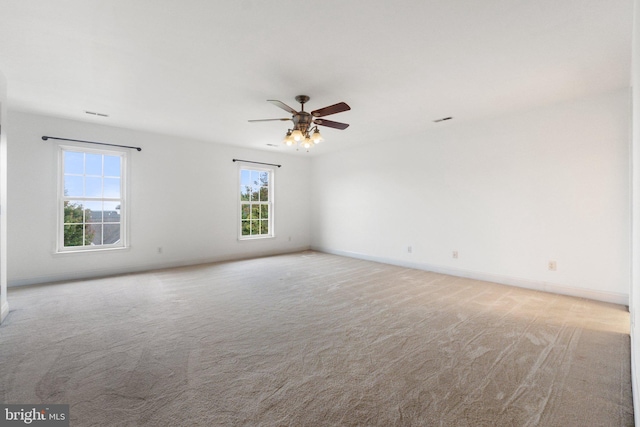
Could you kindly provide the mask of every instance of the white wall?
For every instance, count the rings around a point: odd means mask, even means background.
[[[440,127],[411,138],[314,158],[312,177],[314,201],[312,224],[312,247],[320,250],[526,287],[541,289],[627,304],[630,280],[629,109],[629,90],[476,122],[444,122]],[[548,271],[549,260],[557,261],[557,271]],[[454,250],[459,252],[458,260],[451,257]]]
[[[321,250],[523,286],[544,289],[627,304],[630,282],[629,117],[629,92],[625,91],[478,122],[450,122],[413,138],[313,158],[291,156],[280,152],[254,151],[155,134],[15,112],[9,112],[8,277],[10,286],[292,251],[313,247]],[[55,255],[55,143],[41,141],[43,135],[143,146],[143,152],[131,151],[131,249],[127,252]],[[238,242],[236,231],[236,165],[230,161],[235,157],[283,164],[276,174],[277,214],[276,239]],[[557,261],[557,272],[547,271],[548,260]],[[452,250],[460,252],[458,260],[451,257]]]
[[[7,84],[5,76],[0,71],[0,126],[2,130],[0,133],[0,324],[9,313],[9,305],[7,299],[7,195],[7,140],[6,136],[7,100]]]
[[[640,305],[640,0],[634,0],[634,7],[633,45],[631,82],[632,88],[633,117],[632,124],[633,128],[632,141],[632,164],[633,176],[632,180],[633,194],[632,227],[632,281],[630,291],[631,335],[631,360],[635,423],[640,426],[640,383],[639,379],[640,357],[640,339],[637,334],[638,312]]]
[[[275,152],[242,149],[168,136],[9,111],[9,188],[8,244],[9,286],[142,270],[171,266],[272,254],[307,249],[310,243],[309,226],[309,159]],[[143,147],[141,152],[131,150],[130,201],[130,249],[125,251],[71,254],[54,254],[56,233],[56,146],[54,140],[42,141],[44,135]],[[231,162],[233,158],[283,164],[275,174],[276,216],[276,238],[250,241],[237,241],[237,218],[238,164]],[[157,254],[158,246],[163,248],[163,254]]]

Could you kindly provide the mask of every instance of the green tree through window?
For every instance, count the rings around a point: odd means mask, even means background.
[[[65,201],[64,204],[64,246],[79,246],[90,245],[94,238],[95,234],[94,230],[88,228],[83,225],[85,215],[91,215],[90,209],[86,209],[81,205],[76,204]]]
[[[273,235],[273,221],[272,214],[273,198],[272,191],[273,173],[271,170],[253,169],[242,167],[240,171],[240,209],[241,213],[240,224],[240,233],[241,237],[258,237],[256,236],[268,237]]]

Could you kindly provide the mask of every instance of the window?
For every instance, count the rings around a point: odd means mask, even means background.
[[[273,170],[265,168],[251,168],[241,165],[240,168],[240,189],[239,193],[240,207],[240,230],[239,235],[240,239],[256,238],[263,237],[274,237],[273,208]]]
[[[58,252],[115,248],[125,247],[125,175],[126,153],[117,151],[92,150],[75,147],[60,147],[60,182],[58,234]]]

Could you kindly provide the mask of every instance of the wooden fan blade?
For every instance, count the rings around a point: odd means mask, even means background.
[[[311,115],[315,117],[321,117],[338,113],[350,110],[350,106],[343,102],[341,102],[336,104],[312,111]]]
[[[247,120],[250,122],[256,122],[273,121],[289,121],[292,119],[290,118],[280,118],[278,119],[259,119]]]
[[[323,119],[317,119],[313,122],[318,125],[325,126],[342,130],[346,129],[349,125],[349,124]]]
[[[269,102],[278,107],[292,114],[297,114],[297,111],[295,110],[291,107],[278,100],[267,100],[267,102]]]

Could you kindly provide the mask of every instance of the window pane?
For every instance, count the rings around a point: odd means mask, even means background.
[[[263,201],[268,201],[268,187],[261,187],[260,190],[260,200]]]
[[[258,220],[251,220],[251,234],[254,235],[260,234],[260,221]]]
[[[249,170],[242,169],[241,172],[241,187],[250,186],[251,186],[251,171]]]
[[[75,223],[80,223],[84,222],[84,209],[83,205],[81,201],[64,201],[64,224]]]
[[[269,217],[268,213],[269,209],[269,207],[270,206],[262,204],[264,205],[261,205],[261,218],[264,219],[268,219]]]
[[[242,204],[241,220],[242,219],[244,220],[249,218],[250,214],[250,205],[248,204]]]
[[[64,246],[72,247],[77,246],[83,246],[84,239],[83,238],[83,232],[84,226],[81,224],[76,224],[72,225],[64,225]]]
[[[104,176],[121,177],[121,156],[112,156],[104,155]]]
[[[84,180],[82,176],[65,175],[64,180],[64,195],[73,197],[82,196],[84,195],[84,190],[83,188]]]
[[[85,177],[85,197],[102,197],[102,178],[92,177]]]
[[[96,154],[92,154],[86,153],[85,162],[85,174],[87,175],[102,176],[102,155]]]
[[[250,218],[253,219],[259,219],[260,217],[260,205],[251,205],[251,213]]]
[[[260,175],[260,184],[263,186],[268,186],[269,182],[269,173],[267,172],[261,172]]]
[[[88,224],[85,229],[86,234],[85,239],[85,244],[90,245],[102,245],[102,224]]]
[[[261,188],[257,186],[253,186],[251,189],[251,201],[259,201],[259,188]]]
[[[103,227],[103,244],[114,244],[120,242],[120,224],[105,224]]]
[[[85,214],[85,221],[89,223],[102,222],[103,220],[103,209],[101,201],[93,202],[84,202]]]
[[[121,222],[120,211],[120,202],[103,202],[103,222]]]
[[[65,151],[64,154],[64,174],[77,174],[82,175],[84,172],[84,154],[79,152]]]
[[[256,186],[260,186],[260,172],[255,170],[252,170],[251,173],[251,185]]]
[[[269,221],[267,220],[262,220],[261,223],[261,234],[269,234]]]
[[[241,187],[241,201],[249,201],[250,199],[251,191],[251,187],[249,186],[245,186]]]
[[[104,178],[104,196],[102,197],[109,198],[120,198],[120,178]]]
[[[250,221],[246,220],[243,220],[242,223],[242,235],[244,236],[246,235],[250,235]]]

